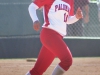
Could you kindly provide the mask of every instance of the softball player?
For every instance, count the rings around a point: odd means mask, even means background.
[[[44,23],[42,27],[43,27],[41,32],[40,35],[40,39],[42,44],[42,48],[41,49],[37,60],[34,66],[30,71],[25,74],[28,75],[43,75],[43,74],[47,69],[50,65],[54,59],[56,57],[57,57],[61,60],[60,61],[55,68],[52,74],[53,75],[61,75],[66,71],[67,71],[72,64],[72,55],[68,47],[64,41],[63,42],[63,37],[67,34],[66,31],[66,27],[67,25],[65,24],[71,24],[77,21],[81,18],[82,18],[82,13],[79,7],[75,15],[73,15],[73,0],[36,0],[30,4],[28,10],[33,22],[33,26],[34,30],[38,31],[40,27],[40,23],[36,14],[36,10],[43,6]],[[72,15],[74,16],[71,16]]]

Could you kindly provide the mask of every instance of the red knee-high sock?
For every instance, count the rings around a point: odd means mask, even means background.
[[[42,47],[39,54],[37,61],[33,69],[30,71],[31,75],[42,75],[50,65],[54,59],[55,57],[55,55],[53,53],[43,46]]]

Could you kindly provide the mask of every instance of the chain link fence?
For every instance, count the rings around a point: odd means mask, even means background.
[[[88,16],[89,14],[89,19],[88,23],[84,23],[84,19],[83,19],[80,21],[75,23],[76,24],[68,25],[67,30],[68,28],[68,36],[72,36],[83,37],[100,37],[100,1],[98,0],[99,1],[95,0],[90,0],[88,5],[89,7],[89,11]],[[77,5],[73,7],[82,6],[83,2],[82,4],[81,0],[80,1],[80,3],[79,0],[75,0],[75,1],[79,1],[74,3],[77,3],[74,5]],[[82,12],[83,10],[83,18],[85,17],[85,14],[84,13],[85,13],[83,9]],[[86,9],[85,10],[86,12]]]
[[[14,36],[12,37],[19,36],[26,36],[39,35],[40,31],[38,32],[34,31],[32,27],[32,23],[33,24],[28,12],[28,7],[31,2],[31,0],[0,0],[0,37],[10,37]],[[40,20],[41,24],[43,24],[43,18],[42,11],[38,10],[37,9],[37,14]]]
[[[39,35],[40,31],[38,32],[34,31],[32,27],[32,23],[33,24],[28,12],[28,6],[31,2],[31,0],[0,0],[0,37],[17,36],[30,36]],[[89,23],[87,24],[82,23],[83,29],[82,35],[78,37],[100,37],[100,1],[93,1],[91,0],[89,4]],[[39,10],[37,12],[41,25],[43,24],[43,17],[42,12],[43,11]],[[72,37],[71,36],[73,37],[73,35],[68,35],[68,36]],[[78,29],[75,30],[77,31],[80,32],[80,30],[78,31]],[[68,29],[71,30],[71,28]]]

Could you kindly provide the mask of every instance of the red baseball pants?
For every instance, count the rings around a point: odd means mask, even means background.
[[[40,35],[40,39],[43,45],[41,49],[36,63],[33,69],[32,67],[32,70],[30,70],[31,75],[42,75],[50,65],[56,56],[57,57],[59,58],[61,62],[59,64],[66,72],[68,70],[72,63],[72,56],[70,51],[66,44],[63,40],[63,37],[59,34],[53,30],[45,28],[43,28]]]

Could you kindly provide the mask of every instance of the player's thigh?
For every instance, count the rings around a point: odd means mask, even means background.
[[[48,29],[44,29],[42,33],[41,34],[41,40],[43,45],[49,50],[54,53],[57,57],[62,58],[69,56],[71,56],[70,50],[69,49],[66,44],[63,40],[63,39],[60,34],[57,33],[53,31]]]

